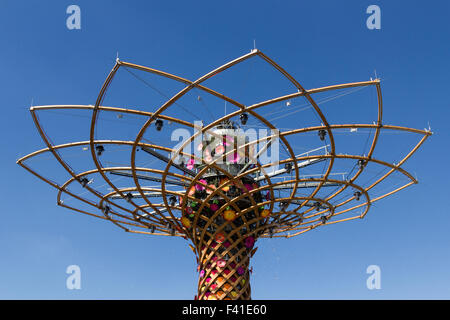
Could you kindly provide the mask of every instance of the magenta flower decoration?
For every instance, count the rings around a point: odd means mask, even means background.
[[[225,149],[223,145],[218,145],[215,149],[215,151],[216,155],[220,155],[224,153],[225,151]]]
[[[199,277],[200,275],[200,278],[203,278],[205,274],[205,270],[201,270],[200,273]]]
[[[240,156],[236,153],[232,153],[234,154],[229,154],[227,157],[227,161],[230,163],[236,163],[240,160]]]
[[[243,275],[245,273],[245,269],[241,266],[239,267],[238,267],[237,271],[238,275]]]
[[[218,210],[219,208],[220,207],[216,204],[214,203],[210,205],[210,209],[214,212]]]

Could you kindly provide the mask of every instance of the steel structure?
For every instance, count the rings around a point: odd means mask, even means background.
[[[288,72],[259,50],[254,49],[249,53],[225,64],[194,81],[154,69],[118,60],[103,85],[94,105],[56,105],[30,107],[31,115],[46,147],[17,160],[19,165],[58,190],[57,203],[62,207],[110,221],[127,232],[180,237],[190,240],[199,265],[198,299],[251,299],[249,259],[256,252],[255,241],[260,238],[293,237],[322,226],[362,218],[366,215],[372,203],[397,192],[418,181],[401,167],[432,133],[428,131],[382,124],[383,113],[380,83],[378,79],[368,81],[342,84],[306,90]],[[208,79],[254,56],[258,56],[279,72],[297,88],[296,92],[247,106],[201,84]],[[117,71],[123,67],[134,69],[168,78],[183,84],[184,88],[168,100],[154,112],[122,108],[103,106],[102,101],[109,86]],[[239,137],[232,119],[239,116],[245,122],[248,117],[256,118],[269,129],[278,129],[258,113],[258,108],[296,98],[305,97],[320,119],[322,125],[289,130],[255,141],[249,141],[231,150],[222,149],[226,137]],[[377,91],[378,116],[375,124],[330,124],[313,98],[315,94],[335,90],[373,85]],[[76,109],[92,111],[89,140],[57,145],[53,145],[40,123],[37,113],[46,110],[71,110]],[[181,97],[194,88],[198,89],[236,106],[238,110],[227,114],[204,126],[199,126],[179,118],[164,115],[163,112],[175,104]],[[136,115],[146,119],[134,141],[110,140],[96,140],[95,135],[99,112],[106,112]],[[402,160],[394,164],[372,157],[382,130],[404,131],[421,135],[421,139]],[[369,152],[364,156],[338,153],[333,135],[336,130],[368,128],[375,130]],[[148,143],[142,139],[153,123],[159,131],[165,121],[198,130],[176,150],[167,146]],[[60,185],[40,174],[27,164],[28,160],[45,153],[51,153],[72,178]],[[295,155],[286,137],[315,131],[322,141],[326,136],[329,142],[320,154]],[[264,141],[262,150],[277,138],[291,156],[278,162],[282,169],[267,173],[273,163],[260,164],[259,154],[249,153],[249,148]],[[63,149],[89,147],[94,166],[91,170],[76,173],[60,154]],[[131,147],[130,166],[103,166],[100,160],[102,155],[112,144]],[[407,183],[375,198],[370,198],[369,191],[394,172],[402,174],[409,179]],[[368,186],[357,185],[357,179],[369,163],[375,163],[389,169],[385,174]],[[334,162],[338,159],[349,159],[357,164],[357,170],[347,179],[336,179],[331,175]],[[140,150],[165,163],[164,171],[136,165],[136,152]],[[202,156],[184,152],[183,148],[197,137],[208,135],[215,137],[214,143],[205,142],[202,148]],[[327,162],[326,172],[319,177],[301,177],[301,168],[323,161]],[[112,190],[104,194],[90,186],[88,176],[98,173]],[[66,204],[61,198],[64,193],[93,208],[91,211]],[[116,186],[109,174],[130,178],[132,185],[126,188]],[[97,202],[69,190],[73,184],[79,184],[97,200]],[[220,164],[219,160],[235,154],[244,155],[242,161]],[[328,186],[338,187],[333,193],[326,197],[319,196],[319,191]],[[333,199],[351,189],[351,196],[334,204]],[[159,188],[142,186],[142,180],[160,183]],[[297,196],[297,190],[306,188],[311,191],[308,196]],[[279,197],[277,191],[288,190],[289,195]],[[178,158],[164,156],[168,152],[179,154]],[[133,209],[118,203],[121,199],[126,201]],[[281,181],[273,178],[281,175],[288,177]],[[179,186],[181,190],[170,190],[169,186]],[[358,212],[349,216],[343,214]],[[219,151],[212,155],[211,150]]]

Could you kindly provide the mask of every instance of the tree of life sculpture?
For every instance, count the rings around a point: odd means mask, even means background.
[[[418,181],[401,167],[432,133],[428,131],[383,124],[380,79],[335,85],[306,90],[284,69],[256,48],[249,53],[227,63],[193,81],[158,70],[118,60],[103,85],[94,105],[59,105],[30,107],[31,115],[46,147],[18,160],[18,164],[58,190],[57,202],[60,206],[109,221],[128,232],[156,235],[182,237],[190,242],[198,263],[199,280],[196,299],[250,299],[250,259],[256,251],[255,243],[260,238],[294,237],[318,227],[365,217],[372,203],[397,192]],[[260,58],[289,81],[296,90],[292,93],[247,105],[205,86],[204,82],[253,57]],[[179,82],[184,87],[153,111],[101,105],[108,89],[119,68],[147,73]],[[377,121],[371,124],[364,123],[330,124],[313,96],[320,93],[373,86],[376,90],[378,110]],[[37,113],[56,110],[62,112],[81,110],[90,113],[89,140],[54,145],[40,123]],[[191,122],[183,119],[183,111],[178,118],[165,113],[175,107],[182,97],[195,89],[223,101],[237,109],[207,123],[201,112],[196,114],[201,122]],[[265,107],[304,98],[322,124],[285,130],[275,126],[258,111]],[[393,164],[373,156],[380,134],[383,130],[404,132],[421,136],[417,144],[398,162]],[[138,128],[135,140],[96,139],[97,125],[100,113],[114,113],[119,119],[128,115],[142,118],[144,123]],[[340,153],[336,145],[334,135],[339,130],[355,131],[368,128],[374,133],[371,145],[366,155]],[[40,173],[29,165],[29,161],[44,154],[51,154],[70,176],[64,183],[58,183]],[[153,143],[143,135],[151,131],[161,132],[171,124],[195,131],[176,147]],[[82,148],[91,155],[93,167],[88,170],[77,171],[62,154],[65,150]],[[288,140],[311,132],[314,138],[329,143],[298,156]],[[103,166],[101,158],[116,146],[129,148],[129,166]],[[374,198],[368,192],[395,173],[403,175],[409,182]],[[358,179],[370,163],[386,168],[386,173],[366,186],[358,184]],[[355,171],[340,179],[335,178],[332,171],[334,163],[341,160],[354,162]],[[250,119],[254,119],[268,130],[270,134],[259,138],[251,137],[243,130]],[[283,147],[286,157],[264,162],[260,158],[277,143]],[[327,163],[321,175],[302,175],[301,171],[318,163]],[[139,165],[138,154],[155,159],[164,165],[160,168]],[[80,202],[78,206],[71,205],[61,198],[64,194]],[[119,186],[112,177],[124,177],[129,185]],[[104,183],[97,188],[91,184],[93,176]],[[335,190],[326,196],[320,191],[331,187]],[[158,184],[150,187],[142,185],[148,181]],[[187,147],[194,144],[194,152]]]

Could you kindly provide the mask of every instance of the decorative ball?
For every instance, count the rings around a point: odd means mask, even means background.
[[[215,185],[211,184],[209,185],[208,186],[208,187],[206,191],[209,195],[210,194],[216,189]]]
[[[221,259],[217,261],[217,266],[220,268],[224,268],[226,264],[226,261],[222,259]]]
[[[186,165],[187,169],[191,170],[193,169],[195,164],[195,160],[193,159],[189,159]]]
[[[221,243],[225,241],[225,236],[224,234],[219,232],[219,233],[216,234],[215,238],[216,242]]]

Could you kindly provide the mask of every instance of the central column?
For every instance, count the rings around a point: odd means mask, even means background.
[[[202,152],[203,163],[197,165],[191,158],[190,169],[204,170],[196,185],[187,190],[189,196],[182,219],[183,225],[192,232],[195,240],[199,275],[197,298],[201,300],[222,300],[251,299],[249,261],[256,250],[254,246],[258,236],[262,234],[269,214],[268,210],[261,206],[262,199],[261,192],[254,190],[259,188],[259,184],[253,177],[245,175],[237,179],[233,179],[250,167],[249,160],[253,156],[248,148],[238,148],[246,143],[245,137],[237,130],[233,123],[227,122],[217,126],[209,140],[203,140],[199,146],[195,146],[197,150]],[[220,170],[207,164],[213,162]]]

